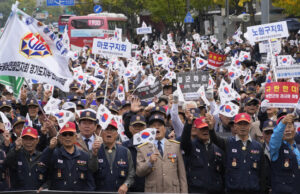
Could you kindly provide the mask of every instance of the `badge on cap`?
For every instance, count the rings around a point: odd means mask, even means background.
[[[86,112],[86,116],[90,116],[90,112]]]
[[[6,105],[6,102],[4,100],[3,105]]]
[[[287,112],[287,108],[286,110],[284,107],[283,112]]]
[[[159,107],[156,107],[157,112],[159,109]]]
[[[154,118],[157,119],[158,119],[158,115],[155,115]]]
[[[245,115],[241,115],[241,118],[245,118]]]
[[[31,99],[30,104],[33,104],[35,102],[32,100]]]
[[[136,119],[138,122],[140,120],[140,116],[137,116]]]
[[[69,124],[68,123],[64,126],[68,128],[69,128]]]
[[[85,177],[84,173],[80,173],[80,179],[85,179]]]
[[[273,126],[273,122],[271,121],[269,121],[269,126]]]

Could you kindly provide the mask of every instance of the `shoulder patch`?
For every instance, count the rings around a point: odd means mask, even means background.
[[[143,143],[137,146],[137,148],[140,148],[145,145],[149,143],[148,142],[144,142],[146,143]]]
[[[168,141],[178,144],[180,144],[180,142],[175,140],[168,139]]]

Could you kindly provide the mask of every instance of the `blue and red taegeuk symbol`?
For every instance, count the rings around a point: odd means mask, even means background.
[[[150,133],[148,132],[143,132],[141,135],[141,136],[143,139],[147,139],[150,135]]]
[[[228,113],[232,111],[230,110],[232,110],[230,105],[226,105],[225,107],[225,111]]]
[[[56,113],[55,116],[59,118],[61,118],[65,115],[64,114],[63,112],[58,112],[60,113]]]
[[[106,122],[108,118],[108,114],[106,113],[104,113],[101,117],[101,121],[104,122]]]

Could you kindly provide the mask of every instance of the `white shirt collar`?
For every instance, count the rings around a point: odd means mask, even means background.
[[[237,141],[241,140],[237,134],[235,137],[236,142]],[[250,135],[248,135],[248,139],[246,140],[250,140],[248,141],[252,142],[252,139]]]

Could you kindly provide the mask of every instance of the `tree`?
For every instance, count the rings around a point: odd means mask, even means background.
[[[282,8],[284,9],[284,13],[285,13],[290,16],[300,16],[300,0],[273,0],[272,2],[273,6]]]

